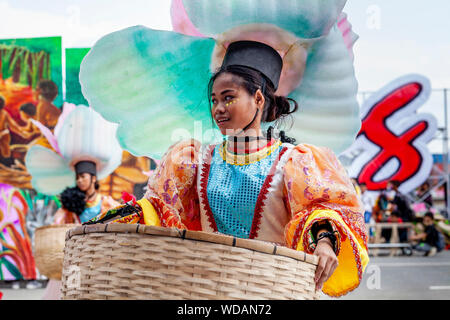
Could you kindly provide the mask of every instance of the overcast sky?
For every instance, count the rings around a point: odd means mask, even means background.
[[[354,30],[360,37],[355,47],[355,69],[361,91],[375,90],[397,77],[410,73],[420,73],[431,79],[434,88],[450,87],[450,1],[446,0],[348,0],[344,10],[348,14]],[[169,0],[15,0],[0,0],[0,38],[37,37],[59,35],[63,36],[63,47],[89,47],[104,34],[134,25],[140,24],[156,29],[171,30],[170,16],[169,12],[170,4]]]
[[[360,91],[375,91],[396,78],[411,73],[418,73],[430,78],[433,88],[450,88],[450,0],[348,0],[344,10],[348,15],[354,30],[360,37],[355,46],[355,69]],[[0,39],[13,38],[55,36],[63,36],[63,47],[91,47],[102,35],[134,25],[143,25],[156,29],[171,30],[170,15],[170,0],[4,0],[0,0]],[[435,93],[425,110],[434,114],[442,126],[443,122],[442,94]]]
[[[344,11],[348,14],[354,30],[360,37],[355,46],[355,69],[361,91],[376,90],[395,78],[408,73],[420,73],[431,79],[434,88],[450,87],[450,0],[432,0],[428,1],[418,0],[348,0]],[[16,0],[0,0],[0,38],[37,37],[59,35],[63,36],[63,47],[90,47],[102,36],[110,32],[131,26],[141,24],[155,29],[172,30],[169,11],[170,0]]]

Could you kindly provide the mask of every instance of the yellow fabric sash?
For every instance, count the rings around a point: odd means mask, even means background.
[[[142,209],[145,225],[156,226],[161,226],[161,223],[158,215],[155,210],[153,206],[147,199],[143,198],[137,202],[141,208]]]
[[[309,225],[315,220],[325,218],[334,222],[341,235],[341,246],[338,258],[338,266],[330,278],[324,284],[322,291],[327,295],[335,297],[341,296],[358,287],[360,283],[360,279],[369,261],[368,253],[364,246],[363,240],[355,235],[338,213],[332,210],[315,210],[308,218],[303,229],[304,230],[309,230]],[[303,240],[306,235],[303,231],[297,246],[297,250],[306,252],[306,248],[303,247]]]

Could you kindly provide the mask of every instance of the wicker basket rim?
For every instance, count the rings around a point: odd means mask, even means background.
[[[216,244],[226,245],[239,248],[247,249],[263,253],[288,257],[300,261],[316,265],[318,265],[318,257],[304,252],[295,250],[276,244],[258,240],[250,239],[244,239],[222,234],[211,233],[200,231],[182,230],[175,228],[169,228],[143,225],[141,224],[99,224],[78,226],[67,231],[66,234],[66,241],[77,235],[81,235],[93,233],[134,233],[179,238],[189,240],[201,241]]]
[[[36,228],[35,231],[48,229],[59,228],[57,229],[64,228],[72,228],[80,226],[79,224],[51,224],[53,225],[49,225],[41,226]]]

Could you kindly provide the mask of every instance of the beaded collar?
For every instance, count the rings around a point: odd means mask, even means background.
[[[269,156],[273,152],[278,149],[281,144],[281,140],[277,140],[273,143],[270,143],[261,149],[259,151],[247,154],[236,154],[228,150],[228,142],[226,141],[221,145],[219,151],[222,156],[223,160],[232,165],[246,165],[254,163],[259,161]]]

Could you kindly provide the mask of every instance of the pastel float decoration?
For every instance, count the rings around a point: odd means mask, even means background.
[[[82,62],[80,72],[82,91],[90,106],[98,112],[107,120],[119,124],[117,137],[121,147],[137,156],[148,156],[159,160],[169,146],[180,140],[194,138],[205,144],[220,141],[221,136],[211,117],[207,94],[207,84],[212,73],[221,65],[227,46],[236,40],[251,40],[265,43],[275,48],[282,55],[284,65],[277,94],[292,97],[298,101],[301,110],[294,114],[292,127],[280,128],[299,142],[331,147],[338,154],[352,144],[360,128],[359,108],[356,98],[358,85],[354,73],[352,47],[357,38],[342,10],[346,0],[289,0],[281,2],[276,0],[248,1],[207,1],[173,0],[171,10],[174,32],[153,30],[142,26],[136,26],[106,35],[97,42]]]

